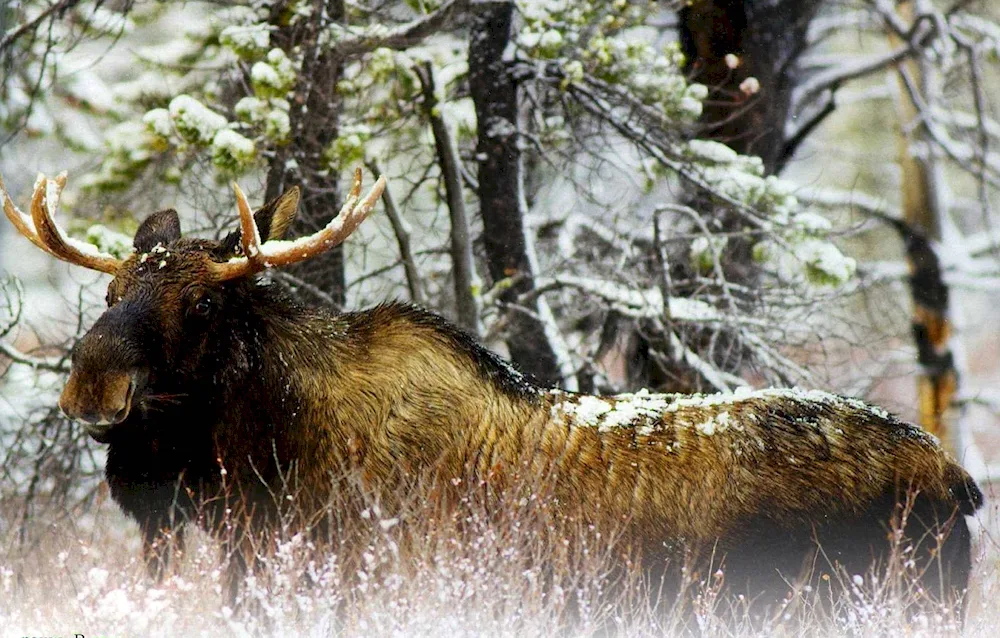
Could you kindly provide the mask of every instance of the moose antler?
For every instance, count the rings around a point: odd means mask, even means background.
[[[0,177],[0,195],[3,199],[3,208],[7,217],[20,233],[42,250],[59,259],[94,270],[114,275],[118,270],[122,262],[111,255],[100,251],[92,245],[69,238],[58,228],[53,219],[61,193],[66,184],[67,176],[65,171],[51,181],[41,174],[36,181],[31,203],[31,213],[30,217],[19,210],[13,203]]]
[[[342,243],[368,216],[381,196],[386,184],[385,177],[379,177],[365,198],[359,202],[362,184],[361,168],[355,170],[353,186],[340,212],[327,226],[313,234],[291,241],[270,240],[262,243],[250,206],[238,184],[233,183],[240,219],[243,256],[221,263],[210,263],[210,267],[219,281],[240,277],[272,267],[293,264],[310,258]]]

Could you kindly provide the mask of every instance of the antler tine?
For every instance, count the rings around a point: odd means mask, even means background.
[[[4,182],[0,176],[0,195],[3,199],[3,207],[6,216],[22,236],[26,238],[39,248],[51,255],[55,256],[52,252],[39,238],[35,232],[33,224],[28,216],[17,208],[14,204],[7,191]]]
[[[34,242],[52,255],[68,262],[113,275],[118,271],[121,261],[110,255],[99,251],[93,246],[65,237],[54,222],[52,216],[57,206],[59,197],[67,179],[64,174],[51,181],[42,175],[36,185],[31,204],[31,217],[34,227],[35,236],[40,243]]]
[[[261,238],[249,204],[244,194],[236,182],[232,183],[237,202],[241,228],[241,243],[244,255],[254,271],[263,270],[266,266],[261,257],[260,251],[261,245]]]
[[[67,171],[61,171],[53,180],[57,185],[57,196],[60,197],[66,185],[68,177]]]
[[[289,245],[280,244],[272,246],[266,244],[263,248],[265,260],[273,266],[290,264],[305,260],[340,244],[364,221],[380,197],[385,184],[384,178],[380,177],[363,202],[359,204],[362,185],[362,175],[359,167],[355,173],[354,182],[346,200],[338,214],[326,227],[311,235],[296,240]],[[370,205],[365,204],[371,199]]]
[[[320,231],[293,241],[269,241],[261,244],[257,229],[244,199],[241,204],[242,193],[236,188],[238,204],[240,212],[245,257],[233,259],[225,263],[214,263],[210,264],[218,280],[232,279],[271,267],[293,264],[310,258],[342,243],[368,216],[374,208],[386,185],[385,177],[379,177],[366,197],[359,202],[361,191],[361,169],[356,169],[352,187],[344,204],[337,216]],[[247,241],[248,234],[255,238]]]

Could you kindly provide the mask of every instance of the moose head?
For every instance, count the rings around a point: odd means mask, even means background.
[[[300,262],[342,243],[372,211],[386,184],[381,176],[367,195],[361,200],[361,171],[356,170],[352,189],[338,215],[322,230],[294,241],[280,241],[296,215],[301,194],[295,186],[253,213],[239,186],[233,183],[241,227],[220,241],[182,237],[178,215],[174,209],[161,210],[147,217],[135,234],[132,254],[122,260],[67,236],[52,220],[67,179],[65,173],[51,180],[40,175],[31,200],[30,217],[16,208],[0,180],[4,212],[20,233],[42,250],[62,260],[111,275],[106,310],[73,348],[71,373],[58,403],[67,416],[83,422],[89,435],[101,442],[107,442],[116,426],[126,421],[155,389],[174,379],[196,376],[206,358],[220,351],[212,345],[225,340],[230,322],[239,318],[247,302],[247,287],[256,285],[253,275],[266,269]]]

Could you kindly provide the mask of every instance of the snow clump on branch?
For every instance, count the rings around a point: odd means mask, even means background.
[[[220,34],[220,42],[243,59],[252,59],[262,56],[268,49],[270,45],[270,26],[265,24],[258,23],[247,25],[233,25],[225,27]]]
[[[253,141],[230,129],[222,129],[217,132],[213,139],[212,146],[212,161],[218,168],[234,171],[244,168],[252,162],[256,156],[256,149]]]
[[[274,48],[267,53],[265,61],[256,62],[251,68],[251,81],[255,94],[260,97],[270,97],[283,98],[294,85],[297,79],[297,71],[295,66],[282,49]]]
[[[207,107],[189,95],[183,94],[174,98],[169,104],[169,113],[180,135],[187,141],[209,144],[218,131],[227,125],[226,118]]]
[[[773,176],[764,176],[763,164],[759,157],[741,155],[719,142],[692,139],[686,144],[685,155],[699,163],[696,173],[711,193],[728,198],[769,214],[765,227],[774,238],[758,242],[753,249],[754,259],[759,263],[771,266],[780,279],[787,281],[803,281],[813,286],[838,287],[850,280],[856,269],[856,260],[844,255],[827,237],[831,229],[829,221],[817,214],[801,210],[792,184]],[[702,270],[708,270],[715,261],[719,239],[699,237],[691,245],[691,260]]]
[[[591,79],[624,89],[631,96],[645,104],[658,107],[668,118],[690,123],[702,114],[702,101],[707,97],[707,88],[699,84],[688,84],[680,70],[683,58],[678,45],[658,46],[648,29],[643,24],[649,9],[625,0],[615,0],[609,9],[607,2],[588,0],[578,2],[519,0],[517,4],[525,24],[519,31],[516,42],[520,56],[529,60],[551,60],[557,63],[564,73],[563,87]]]
[[[289,104],[287,100],[277,98],[263,99],[250,96],[239,99],[234,108],[235,114],[241,121],[263,127],[263,135],[270,140],[277,142],[281,142],[286,140],[290,132]]]

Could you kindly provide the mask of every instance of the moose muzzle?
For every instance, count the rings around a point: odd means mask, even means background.
[[[141,382],[140,373],[136,370],[125,372],[104,372],[97,374],[85,374],[74,369],[60,397],[59,406],[68,417],[83,422],[86,433],[99,442],[107,442],[110,430],[128,417],[132,409],[136,391]]]
[[[68,417],[82,422],[88,434],[98,442],[108,442],[112,428],[127,419],[142,393],[147,379],[147,368],[142,362],[139,328],[142,324],[141,306],[127,302],[110,309],[101,316],[87,334],[83,336],[73,349],[71,373],[59,401],[60,408]]]

